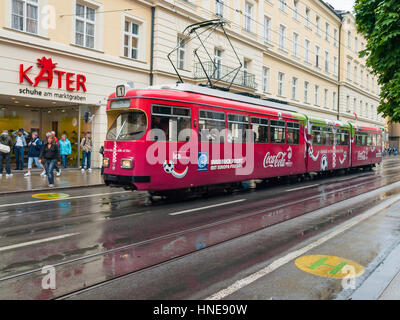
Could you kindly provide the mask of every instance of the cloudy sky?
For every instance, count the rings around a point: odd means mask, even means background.
[[[353,11],[352,9],[354,5],[355,1],[356,0],[325,0],[325,2],[327,2],[331,4],[334,8],[338,10],[342,10]]]

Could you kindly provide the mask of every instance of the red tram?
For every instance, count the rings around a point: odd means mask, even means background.
[[[355,167],[369,168],[382,161],[382,130],[370,127],[358,127],[353,124],[314,118],[296,112],[296,108],[282,104],[197,86],[178,84],[171,86],[151,87],[147,89],[130,90],[118,97],[115,92],[109,96],[107,107],[108,129],[104,149],[103,165],[104,169],[104,180],[107,185],[118,186],[134,190],[161,191],[194,188],[217,184],[234,184],[241,181],[282,176],[303,175],[310,172],[330,171]]]

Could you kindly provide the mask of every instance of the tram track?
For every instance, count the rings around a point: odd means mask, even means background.
[[[322,194],[317,194],[312,196],[288,203],[253,212],[246,214],[241,214],[209,223],[200,225],[196,227],[169,233],[141,241],[136,242],[111,249],[98,252],[52,264],[54,267],[64,269],[70,267],[75,264],[80,264],[95,263],[99,258],[104,260],[108,256],[122,256],[126,255],[133,257],[132,252],[140,248],[152,246],[159,248],[158,244],[172,243],[178,239],[183,237],[190,238],[192,234],[204,233],[205,230],[210,230],[221,229],[222,226],[229,224],[234,225],[236,229],[240,228],[244,220],[251,221],[254,217],[258,217],[275,211],[275,214],[271,215],[268,223],[264,221],[262,224],[262,228],[291,219],[297,216],[305,214],[321,207],[315,200],[320,198]],[[373,190],[376,187],[377,179],[372,179],[372,181],[367,181],[343,188],[325,192],[325,204],[335,203],[359,195],[360,193],[367,192],[365,188],[361,190],[361,186],[371,185],[369,190]],[[5,283],[16,279],[20,280],[27,277],[29,279],[40,277],[41,267],[24,272],[0,278],[0,288]],[[136,270],[131,270],[125,273],[133,272],[159,264],[182,255],[189,254],[193,249],[185,252],[175,253],[168,257],[164,257],[161,261],[148,261],[143,264],[135,265]],[[284,208],[294,207],[300,203],[304,203],[303,207],[307,207],[308,211],[298,212],[291,216],[278,215]],[[230,234],[227,238],[219,240],[225,241],[259,229],[250,229],[248,230],[241,230],[237,235]],[[385,185],[397,183],[400,179],[391,179],[390,177],[399,176],[398,174],[386,175],[380,179],[390,179]],[[364,179],[372,178],[377,175],[365,175]],[[206,247],[219,243],[217,240],[214,244],[207,242]],[[123,275],[124,274],[115,274],[111,277],[117,277]],[[336,194],[342,194],[339,197],[332,196]],[[232,209],[228,212],[232,215]],[[85,282],[85,286],[91,285]],[[130,216],[121,216],[125,218]],[[298,191],[304,192],[303,189]],[[230,228],[222,228],[228,230]],[[355,191],[357,188],[359,192]]]
[[[20,224],[3,228],[0,221],[0,239],[23,234],[29,224],[29,230],[35,229],[38,234],[42,228],[47,229],[51,227],[57,228],[61,228],[67,224],[71,227],[85,223],[90,223],[112,219],[123,218],[127,218],[144,214],[150,214],[152,210],[162,208],[163,203],[156,205],[143,207],[138,204],[139,198],[137,194],[132,195],[124,193],[123,195],[117,193],[111,194],[109,198],[103,198],[101,201],[92,203],[96,210],[91,209],[81,210],[87,208],[87,203],[80,199],[76,200],[67,198],[62,201],[64,203],[71,203],[71,205],[63,208],[70,208],[76,211],[69,213],[67,217],[64,215],[54,221],[54,216],[49,216],[47,221],[34,222],[30,217],[34,217],[38,215],[43,216],[56,210],[51,203],[45,201],[45,208],[40,207],[41,202],[38,202],[36,206],[29,207],[29,211],[21,212],[18,213],[28,215],[24,225]],[[310,180],[322,183],[309,186],[303,186],[299,189],[326,186],[331,189],[335,188],[335,183],[354,180],[374,180],[380,178],[372,173],[367,173],[364,175],[359,175],[355,177],[348,177],[331,181],[320,180]],[[177,210],[167,214],[172,215],[177,215],[177,212],[182,213],[196,211],[196,209],[190,208],[183,210]],[[113,207],[113,211],[118,211],[118,214],[109,215],[109,209],[115,204],[119,204]],[[399,174],[385,174],[384,178],[399,176]],[[285,190],[287,192],[297,191],[297,188]],[[274,189],[281,189],[286,187],[277,185]],[[109,208],[105,209],[101,206],[104,205]],[[192,204],[189,200],[186,204]],[[13,212],[8,212],[8,214],[13,214]],[[240,191],[237,195],[241,195]],[[120,205],[125,202],[123,206]],[[2,214],[0,211],[0,218]],[[341,189],[335,190],[340,191]]]

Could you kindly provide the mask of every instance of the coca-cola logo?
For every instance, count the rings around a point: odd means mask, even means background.
[[[265,155],[263,163],[264,168],[268,168],[272,167],[274,168],[287,167],[291,167],[293,163],[290,161],[292,157],[292,150],[290,146],[286,152],[282,152],[282,151],[272,156],[270,152],[269,152]]]

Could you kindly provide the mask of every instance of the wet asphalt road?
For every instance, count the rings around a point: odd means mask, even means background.
[[[103,282],[109,282],[76,295],[71,298],[183,299],[188,298],[205,298],[229,285],[232,281],[273,259],[290,248],[304,244],[318,234],[334,227],[348,218],[380,202],[388,194],[384,192],[366,196],[358,202],[349,204],[353,210],[314,213],[328,205],[342,203],[377,189],[400,181],[400,161],[388,160],[380,167],[370,172],[359,172],[348,175],[318,179],[287,185],[270,186],[250,192],[239,192],[232,195],[215,194],[211,197],[166,203],[161,201],[149,205],[146,193],[135,193],[104,187],[58,191],[68,194],[68,198],[57,200],[43,200],[32,198],[32,193],[0,196],[0,299],[46,299],[58,297]],[[233,299],[299,298],[292,288],[298,270],[283,272],[284,268],[276,270],[275,285],[269,280],[250,292],[241,291],[228,296]],[[370,257],[363,259],[350,251],[341,254],[366,266],[377,256],[395,244],[385,240],[385,235],[391,234],[396,224],[387,222],[387,227],[380,230],[381,238],[365,233],[378,242],[377,249],[372,252],[370,247],[365,245],[365,255]],[[46,265],[55,265],[57,285],[56,290],[41,290],[41,268]],[[303,295],[300,298],[332,298],[340,289],[327,294]],[[287,279],[287,290],[276,290],[283,275],[293,276]],[[392,195],[400,191],[400,184],[397,189],[390,191]],[[178,275],[182,281],[176,281]]]

